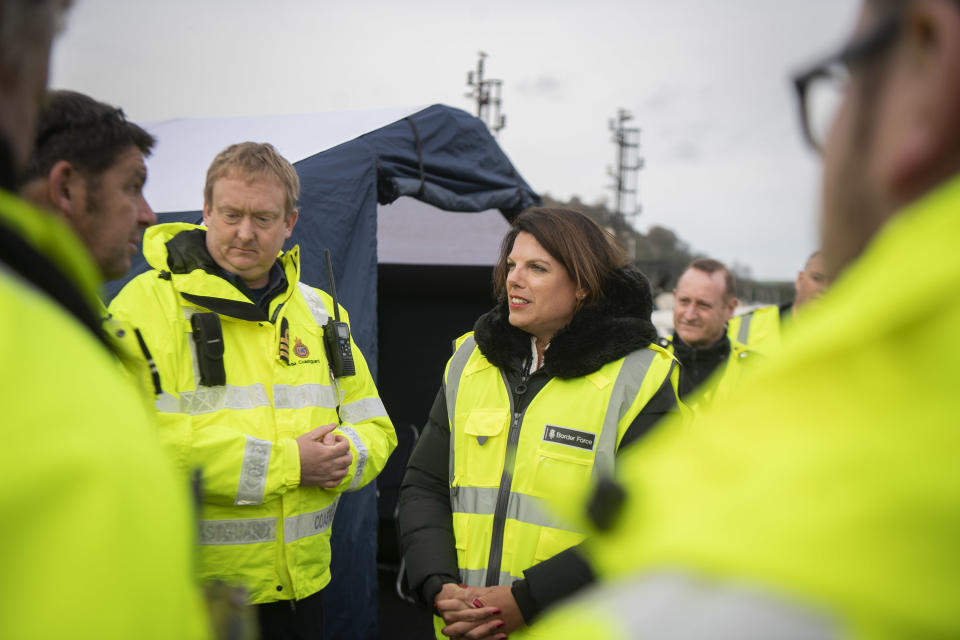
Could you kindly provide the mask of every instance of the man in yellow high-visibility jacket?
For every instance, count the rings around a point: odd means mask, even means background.
[[[744,367],[753,365],[753,351],[729,336],[726,327],[739,303],[735,295],[736,285],[734,275],[723,263],[713,259],[701,258],[692,262],[681,275],[673,292],[674,302],[673,312],[674,330],[673,335],[660,338],[659,345],[675,355],[681,366],[679,378],[679,398],[696,410],[720,398],[725,398],[738,386]]]
[[[207,172],[202,226],[178,223],[155,225],[146,231],[143,252],[152,269],[129,282],[111,303],[110,312],[140,329],[153,355],[163,388],[156,401],[161,438],[181,470],[202,469],[203,485],[200,550],[201,578],[246,586],[257,612],[262,638],[322,637],[322,590],[330,581],[330,529],[341,494],[374,481],[396,444],[396,436],[363,357],[343,327],[337,328],[337,343],[351,346],[356,371],[333,374],[324,347],[325,324],[335,313],[331,296],[300,281],[299,247],[280,253],[296,222],[299,181],[294,168],[271,145],[248,142],[229,146],[216,157]]]
[[[960,474],[957,469],[960,417],[960,254],[955,250],[960,228],[960,6],[953,0],[866,0],[850,44],[796,80],[801,99],[830,86],[842,90],[839,109],[827,133],[812,126],[830,122],[805,119],[808,138],[824,151],[825,191],[821,236],[831,290],[810,310],[780,354],[736,394],[738,402],[714,405],[694,431],[666,424],[632,450],[619,468],[621,493],[610,487],[597,495],[625,497],[621,508],[607,508],[608,531],[591,546],[596,569],[605,576],[605,587],[542,624],[540,632],[551,638],[805,638],[911,639],[960,637]]]

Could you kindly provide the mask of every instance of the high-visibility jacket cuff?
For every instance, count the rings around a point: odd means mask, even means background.
[[[333,432],[346,437],[349,443],[352,460],[346,476],[335,490],[342,491],[350,491],[355,490],[363,486],[363,475],[369,454],[367,447],[357,431],[349,425],[342,425]]]
[[[291,438],[281,438],[275,446],[276,453],[279,457],[282,473],[281,477],[284,484],[289,490],[300,485],[301,473],[299,448],[295,439]]]

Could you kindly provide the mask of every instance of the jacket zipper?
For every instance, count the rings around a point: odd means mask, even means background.
[[[502,560],[502,550],[505,532],[505,525],[512,481],[512,473],[515,463],[516,450],[520,434],[520,429],[525,411],[519,412],[514,411],[516,404],[514,400],[526,392],[526,383],[529,377],[529,363],[525,362],[519,383],[515,392],[511,389],[505,373],[501,370],[501,375],[509,392],[511,420],[511,424],[506,447],[506,455],[497,498],[492,526],[491,547],[487,567],[486,586],[497,586],[499,582],[499,577]]]

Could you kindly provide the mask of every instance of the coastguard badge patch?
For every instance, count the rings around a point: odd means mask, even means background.
[[[308,357],[310,352],[307,346],[298,338],[296,338],[294,347],[293,351],[296,356],[303,359]]]

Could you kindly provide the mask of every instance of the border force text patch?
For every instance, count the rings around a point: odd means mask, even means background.
[[[594,447],[596,438],[596,434],[592,433],[549,424],[546,424],[544,434],[542,440],[546,442],[551,442],[564,445],[591,451]]]

